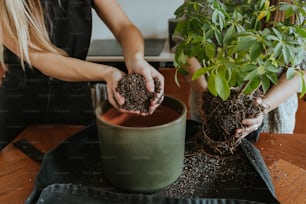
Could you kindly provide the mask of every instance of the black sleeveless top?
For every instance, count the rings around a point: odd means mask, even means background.
[[[87,55],[88,49],[90,42],[92,26],[92,11],[91,13],[92,0],[41,0],[42,6],[44,10],[45,19],[47,28],[49,32],[50,39],[56,46],[66,51],[69,56],[80,59],[85,59]],[[18,57],[7,49],[5,48],[4,52],[5,58],[4,62],[7,64],[9,70],[15,68],[21,70],[14,70],[15,74],[19,72],[23,72],[21,66],[19,57]],[[30,70],[27,67],[26,71]]]

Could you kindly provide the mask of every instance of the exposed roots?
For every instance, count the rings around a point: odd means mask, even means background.
[[[243,128],[242,120],[246,118],[254,118],[263,111],[263,107],[255,102],[255,98],[259,96],[259,93],[254,93],[254,95],[249,96],[241,94],[240,95],[238,91],[232,90],[231,95],[228,99],[224,101],[220,98],[212,95],[208,92],[204,92],[201,97],[202,110],[201,116],[203,120],[202,127],[199,133],[198,137],[201,138],[206,149],[208,148],[211,151],[216,154],[223,155],[232,154],[240,143],[241,139],[234,136],[236,129]]]

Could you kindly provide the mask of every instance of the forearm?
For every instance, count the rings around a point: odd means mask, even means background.
[[[144,60],[144,43],[142,35],[140,31],[129,19],[119,4],[114,0],[94,0],[94,7],[96,11],[99,16],[108,27],[120,44],[122,48],[124,59],[125,57],[125,62],[129,71],[133,70],[136,62]]]
[[[98,64],[93,63],[73,58],[63,56],[58,54],[41,52],[30,52],[30,58],[32,66],[36,68],[46,75],[55,78],[66,81],[72,81],[70,82],[77,81],[104,81],[110,73],[114,68],[109,66]]]
[[[295,94],[297,94],[300,90],[301,84],[299,76],[298,78],[297,76],[290,80],[287,80],[285,74],[283,74],[280,78],[278,84],[273,86],[267,93],[265,97],[263,98],[263,102],[267,107],[266,113],[276,108],[290,97]],[[306,77],[304,77],[304,80],[306,80]]]
[[[135,26],[131,25],[127,25],[126,28],[122,29],[122,31],[116,36],[118,40],[122,47],[124,59],[128,70],[130,71],[134,68],[133,67],[138,60],[143,60],[144,58],[144,40],[141,33],[140,32]]]

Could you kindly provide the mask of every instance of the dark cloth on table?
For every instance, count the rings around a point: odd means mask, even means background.
[[[241,148],[247,159],[254,168],[252,173],[248,172],[250,176],[255,176],[260,181],[256,187],[250,191],[250,189],[237,188],[229,189],[223,189],[215,198],[174,198],[160,197],[153,194],[136,194],[120,192],[106,184],[103,175],[103,171],[99,155],[100,151],[95,122],[72,136],[56,148],[45,155],[41,168],[35,182],[35,186],[31,194],[26,201],[27,204],[34,203],[71,203],[75,204],[80,203],[100,203],[119,204],[123,203],[128,204],[181,204],[212,203],[225,204],[229,203],[233,204],[244,203],[279,203],[276,199],[273,185],[266,166],[259,152],[252,143],[244,139],[242,140]],[[197,122],[187,120],[186,141],[188,141],[196,132],[199,125]],[[233,197],[224,197],[224,195],[229,195]],[[206,186],[199,186],[200,189]],[[235,192],[232,194],[227,192]]]

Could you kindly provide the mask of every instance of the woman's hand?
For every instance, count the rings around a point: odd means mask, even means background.
[[[136,73],[140,74],[145,78],[146,82],[146,86],[148,91],[156,94],[154,99],[153,99],[149,108],[149,114],[152,114],[162,102],[164,98],[164,79],[163,75],[148,63],[145,59],[141,58],[136,60],[131,63],[133,64],[129,63],[129,73]],[[155,90],[155,87],[154,80],[156,77],[160,82],[160,90]]]
[[[244,128],[238,129],[236,131],[235,136],[237,137],[241,137],[241,138],[245,137],[252,132],[257,130],[261,125],[263,121],[264,115],[265,114],[261,113],[256,118],[252,118],[244,119],[242,122],[242,123],[244,126]]]
[[[125,103],[125,98],[119,94],[120,93],[116,90],[118,86],[118,83],[120,80],[124,75],[125,74],[118,69],[114,67],[112,68],[110,68],[106,75],[105,80],[107,84],[107,89],[108,99],[109,103],[119,111],[122,112],[136,114],[140,114],[138,113],[139,112],[129,111],[121,108],[119,107]]]
[[[252,132],[257,130],[261,125],[263,121],[264,117],[264,113],[265,114],[267,109],[266,108],[263,103],[263,101],[261,98],[257,98],[255,102],[260,105],[263,105],[265,108],[265,110],[259,114],[254,118],[248,118],[243,120],[242,123],[244,126],[244,128],[238,129],[236,130],[235,135],[237,137],[241,137],[241,138],[245,137]]]
[[[122,95],[121,96],[117,90],[118,84],[120,80],[124,75],[125,74],[118,69],[113,67],[107,73],[105,81],[106,81],[107,85],[107,89],[108,99],[109,103],[119,111],[123,113],[133,114],[138,115],[143,115],[143,116],[148,115],[139,111],[138,111],[127,110],[119,107],[125,103],[125,99]]]

